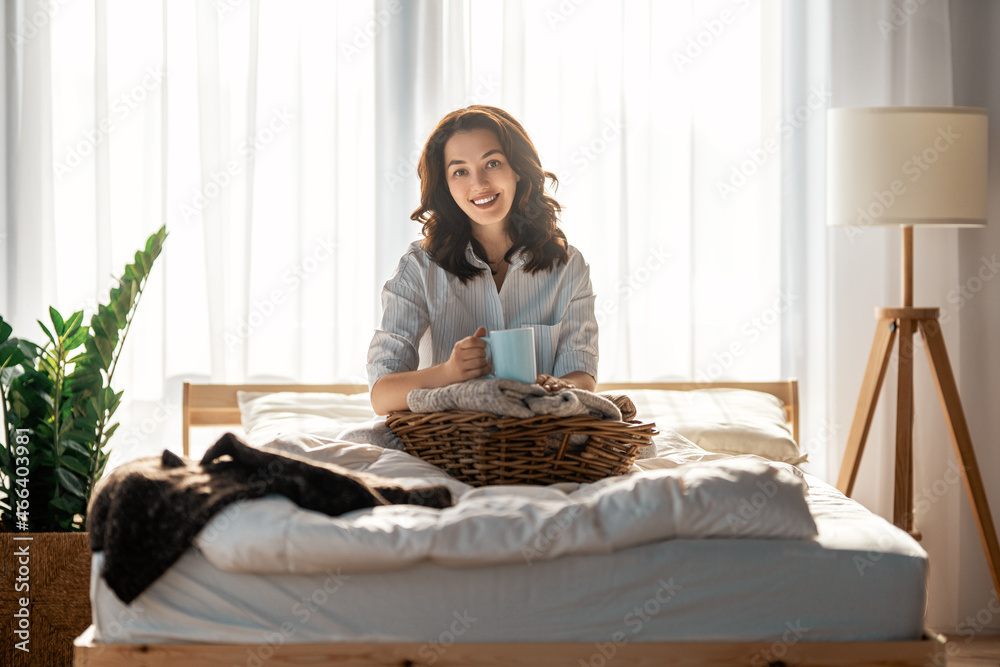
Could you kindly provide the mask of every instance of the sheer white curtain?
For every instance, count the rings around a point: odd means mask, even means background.
[[[444,0],[354,2],[229,0],[191,2],[80,0],[70,3],[20,0],[7,3],[8,32],[24,36],[7,51],[13,86],[8,92],[8,167],[11,177],[4,314],[27,337],[48,306],[92,311],[114,275],[148,234],[165,222],[170,235],[135,322],[115,383],[127,392],[116,458],[130,457],[178,443],[180,382],[185,379],[243,380],[364,381],[364,356],[379,309],[379,291],[405,245],[420,233],[408,216],[417,203],[416,157],[435,122],[449,110],[475,102],[505,106],[527,126],[547,168],[559,176],[564,229],[592,264],[602,336],[601,376],[604,380],[780,376],[787,296],[782,292],[777,197],[781,162],[780,17],[769,3],[734,2],[679,3],[609,0],[588,3]]]
[[[130,457],[179,443],[179,384],[185,379],[229,380],[291,378],[303,381],[363,381],[363,358],[375,316],[373,143],[374,53],[370,45],[352,49],[355,26],[370,32],[372,6],[358,3],[237,1],[185,3],[27,0],[7,4],[8,70],[15,74],[7,94],[9,211],[3,273],[8,283],[3,313],[21,336],[38,339],[37,318],[47,319],[46,307],[92,312],[116,275],[149,233],[166,223],[170,235],[144,297],[116,374],[115,385],[127,391],[114,457]]]

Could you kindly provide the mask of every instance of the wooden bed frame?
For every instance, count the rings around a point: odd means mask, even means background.
[[[197,384],[185,382],[183,386],[182,409],[182,449],[184,456],[190,456],[190,431],[193,426],[231,426],[240,424],[240,414],[237,399],[237,392],[310,392],[352,394],[364,393],[368,391],[367,385],[357,384]],[[606,383],[599,386],[599,391],[638,389],[688,390],[707,388],[739,388],[758,391],[774,395],[783,402],[789,427],[795,441],[799,441],[799,413],[798,384],[796,378],[773,382],[737,382],[687,383],[671,382],[643,383]]]
[[[74,641],[74,666],[79,667],[115,667],[152,666],[230,667],[236,664],[296,667],[307,665],[336,665],[340,667],[415,667],[433,664],[442,667],[462,667],[467,665],[579,667],[583,665],[688,666],[826,666],[830,667],[868,665],[920,667],[945,664],[945,644],[941,636],[928,632],[920,640],[840,642],[777,641],[737,642],[648,642],[528,643],[454,644],[427,660],[428,644],[414,643],[379,644],[340,642],[300,644],[93,644],[90,629]],[[184,383],[183,390],[183,453],[189,454],[189,434],[191,427],[238,425],[240,421],[237,391],[267,392],[272,391],[362,393],[368,390],[366,385],[272,384],[221,385]],[[798,384],[795,379],[775,382],[661,383],[601,384],[598,390],[624,390],[646,388],[680,390],[723,387],[751,389],[773,394],[783,401],[791,431],[799,440]]]

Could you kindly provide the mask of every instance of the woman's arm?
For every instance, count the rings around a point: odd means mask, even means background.
[[[570,278],[562,289],[572,289],[572,297],[566,310],[561,316],[562,334],[556,352],[552,380],[560,379],[576,388],[594,391],[597,385],[596,378],[598,355],[598,326],[595,310],[596,297],[593,291],[589,273],[589,266],[575,248],[566,270]]]
[[[597,384],[596,379],[591,375],[583,371],[576,371],[560,377],[560,379],[570,383],[576,388],[583,389],[589,391],[595,391]]]
[[[555,391],[574,388],[583,389],[589,391],[595,391],[597,383],[595,378],[591,375],[583,371],[575,371],[558,378],[545,374],[540,374],[535,381],[548,391]]]
[[[419,370],[388,373],[377,380],[371,390],[371,403],[376,414],[383,415],[393,411],[408,409],[407,398],[410,391],[414,389],[441,387],[485,375],[490,371],[486,355],[486,343],[482,339],[487,333],[485,327],[479,327],[473,335],[460,340],[455,344],[448,360],[440,364]]]

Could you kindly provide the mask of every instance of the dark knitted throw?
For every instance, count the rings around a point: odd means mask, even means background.
[[[88,524],[91,551],[104,551],[104,560],[101,573],[108,585],[124,603],[130,603],[177,561],[212,517],[230,503],[277,493],[285,496],[302,507],[334,516],[359,509],[388,504],[411,504],[442,508],[453,504],[447,487],[438,485],[406,490],[388,479],[326,463],[303,460],[250,447],[231,434],[226,434],[208,450],[199,464],[165,450],[161,457],[143,458],[120,466],[99,483],[89,509]]]

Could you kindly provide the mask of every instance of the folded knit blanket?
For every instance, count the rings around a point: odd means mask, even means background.
[[[305,460],[253,448],[227,433],[207,451],[199,464],[165,450],[161,457],[144,458],[121,465],[100,482],[89,509],[88,523],[91,550],[105,552],[101,574],[118,597],[127,605],[176,562],[211,518],[229,504],[270,494],[282,494],[303,508],[335,516],[359,509],[389,504],[410,504],[441,508],[452,505],[451,495],[446,486],[438,485],[409,489],[400,486],[393,480],[333,464]]]
[[[635,419],[637,415],[637,410],[633,401],[627,395],[610,392],[602,392],[600,395],[612,401],[621,411],[623,421],[630,421]]]
[[[620,421],[623,413],[614,402],[603,396],[582,389],[568,389],[550,392],[537,384],[528,384],[506,378],[479,378],[434,389],[415,389],[408,393],[407,402],[411,412],[428,413],[455,410],[477,411],[519,418],[527,418],[540,415],[568,416],[586,414],[599,418]]]

